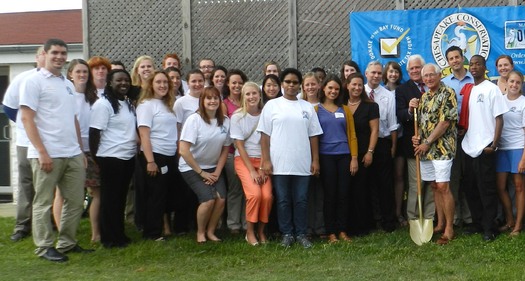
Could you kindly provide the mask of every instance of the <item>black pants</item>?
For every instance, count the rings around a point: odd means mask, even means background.
[[[163,229],[163,217],[166,212],[168,203],[171,199],[168,195],[173,193],[169,191],[174,188],[175,171],[177,168],[177,160],[175,156],[166,156],[161,154],[153,153],[155,163],[160,171],[154,176],[149,176],[146,171],[147,161],[143,153],[141,153],[140,160],[142,169],[139,172],[143,174],[144,181],[143,200],[144,204],[143,225],[143,238],[154,239],[161,237]]]
[[[372,209],[370,184],[368,182],[370,167],[365,168],[362,161],[364,156],[367,153],[360,153],[358,159],[359,166],[358,171],[351,179],[351,185],[348,203],[349,204],[348,223],[348,227],[347,232],[352,235],[364,235],[369,233],[375,226]]]
[[[496,153],[487,154],[483,153],[475,158],[470,157],[468,154],[464,153],[464,178],[463,180],[465,196],[472,215],[473,224],[477,227],[481,226],[486,234],[490,234],[495,233],[496,228],[495,219],[497,215],[498,197],[496,183]]]
[[[111,157],[97,157],[100,170],[100,181],[101,185],[100,200],[100,220],[101,242],[105,247],[122,246],[130,242],[130,239],[124,234],[124,215],[127,193],[130,181],[134,171],[135,159],[134,157],[128,160],[124,160]]]
[[[323,183],[324,193],[324,217],[326,233],[329,234],[335,234],[346,230],[348,226],[349,201],[350,181],[350,154],[344,154],[342,155],[320,155],[321,178]]]
[[[385,231],[392,231],[396,224],[394,191],[393,180],[393,159],[391,153],[392,143],[390,139],[382,138],[378,138],[377,145],[376,145],[372,163],[370,167],[369,175],[368,179],[372,189],[372,201],[375,209],[380,218],[381,223]]]

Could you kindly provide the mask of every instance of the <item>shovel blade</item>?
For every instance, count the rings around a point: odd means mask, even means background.
[[[409,220],[410,230],[410,236],[414,243],[418,245],[419,246],[424,245],[422,244],[427,243],[432,239],[433,231],[433,223],[431,219],[418,219],[414,220]]]

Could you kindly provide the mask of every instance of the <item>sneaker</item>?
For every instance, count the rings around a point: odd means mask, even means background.
[[[297,239],[298,243],[302,245],[305,249],[311,248],[313,245],[305,235],[300,235],[296,237],[298,238]]]
[[[27,237],[29,234],[25,232],[21,231],[18,231],[14,233],[10,236],[11,241],[16,242],[20,241]]]
[[[292,235],[288,234],[284,235],[283,236],[280,245],[284,247],[289,247],[294,243],[294,239]]]

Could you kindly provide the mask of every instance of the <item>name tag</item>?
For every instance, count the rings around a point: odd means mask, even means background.
[[[334,115],[335,113],[335,118],[344,118],[344,114],[340,112],[335,112]]]

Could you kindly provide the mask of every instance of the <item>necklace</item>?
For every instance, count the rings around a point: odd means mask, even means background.
[[[234,98],[229,97],[227,98],[231,101],[232,105],[233,103],[234,105],[239,107],[240,106],[240,102],[233,99]]]
[[[348,103],[350,106],[354,106],[360,104],[361,102],[361,100],[358,101],[354,103],[350,102],[350,101],[349,99]]]

